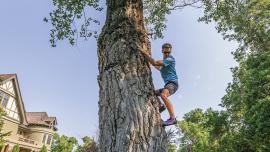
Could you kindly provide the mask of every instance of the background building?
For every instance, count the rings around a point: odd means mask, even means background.
[[[16,74],[2,74],[0,77],[3,81],[0,84],[0,105],[6,112],[6,116],[4,116],[4,125],[2,131],[4,133],[11,132],[10,136],[4,138],[5,142],[5,146],[0,149],[0,152],[7,152],[11,151],[13,146],[17,144],[20,146],[20,151],[25,152],[38,152],[44,144],[50,152],[51,142],[52,144],[53,134],[57,131],[56,124],[57,126],[57,121],[56,117],[52,117],[48,116],[46,112],[26,112],[23,101],[21,96],[20,89],[18,81]]]

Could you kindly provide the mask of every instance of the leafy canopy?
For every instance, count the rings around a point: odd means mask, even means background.
[[[54,137],[53,140],[54,138],[51,148],[51,152],[72,152],[74,148],[77,144],[78,143],[75,137],[68,137],[64,135],[61,136],[56,133],[55,135],[54,133]]]
[[[58,40],[62,40],[67,39],[71,45],[74,45],[79,37],[87,38],[92,36],[97,39],[98,35],[97,30],[94,30],[95,25],[100,25],[100,21],[91,14],[92,10],[99,12],[103,10],[102,2],[99,0],[53,0],[54,9],[49,15],[49,17],[45,17],[43,21],[52,23],[52,28],[50,31],[50,42],[53,47],[55,47]],[[196,4],[201,1],[199,0],[143,0],[144,19],[148,33],[154,39],[163,38],[163,33],[166,28],[166,15],[170,14],[173,10],[182,9],[186,6],[200,7]]]

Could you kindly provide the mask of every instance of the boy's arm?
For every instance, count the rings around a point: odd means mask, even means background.
[[[151,64],[157,68],[158,70],[160,69],[156,67],[159,67],[163,65],[163,61],[161,60],[155,61],[144,48],[140,47],[139,46],[139,51],[145,56],[150,63]]]
[[[160,71],[161,66],[154,66],[156,69]]]

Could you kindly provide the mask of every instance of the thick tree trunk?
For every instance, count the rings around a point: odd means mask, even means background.
[[[99,148],[101,152],[167,152],[167,139],[165,130],[161,125],[161,119],[158,110],[157,102],[158,98],[154,95],[154,91],[149,64],[145,59],[138,51],[136,45],[143,45],[150,46],[143,23],[143,11],[142,0],[107,0],[107,15],[106,22],[100,35],[98,42],[99,72],[98,80],[100,89],[99,96]]]

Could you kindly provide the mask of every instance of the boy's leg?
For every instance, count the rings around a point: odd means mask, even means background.
[[[175,119],[173,118],[175,118],[174,111],[173,107],[169,99],[168,100],[168,96],[170,96],[169,90],[167,89],[163,89],[161,95],[160,95],[168,110],[170,117],[171,118]]]
[[[157,96],[161,96],[162,90],[164,89],[157,89],[159,90],[155,90],[155,95]],[[163,103],[158,99],[159,108],[161,108],[163,105]]]
[[[159,112],[162,113],[165,109],[166,111],[166,109],[165,105],[161,102],[159,98],[156,100],[158,100],[159,108]],[[155,90],[155,94],[156,96],[160,96],[162,92],[163,88],[161,89]]]
[[[177,83],[173,83],[171,82],[167,84],[166,84],[161,94],[161,97],[165,104],[169,112],[170,118],[164,122],[163,121],[163,126],[167,126],[172,125],[177,123],[177,121],[174,114],[174,110],[172,105],[169,99],[168,100],[168,96],[169,96],[175,93],[178,88],[178,84]]]

